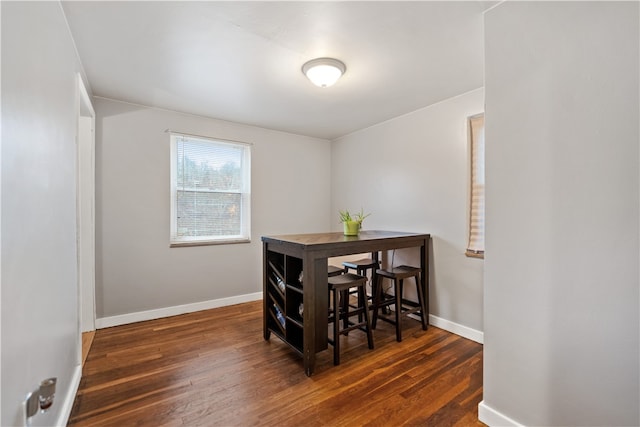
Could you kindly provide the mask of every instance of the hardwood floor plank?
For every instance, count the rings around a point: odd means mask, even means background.
[[[83,367],[85,362],[92,344],[94,336],[95,336],[95,331],[87,331],[89,332],[84,332],[81,334],[82,356],[82,361]]]
[[[262,337],[262,302],[258,301],[178,316],[99,330],[95,335],[69,421],[69,426],[275,426],[396,426],[405,425],[428,426],[483,426],[477,419],[477,406],[482,398],[482,345],[432,327],[423,332],[417,320],[406,323],[401,344],[396,342],[394,326],[382,322],[374,332],[375,350],[368,350],[365,335],[355,331],[341,338],[341,365],[333,366],[332,348],[317,354],[316,374],[309,378],[304,373],[302,359],[275,336],[266,342]]]

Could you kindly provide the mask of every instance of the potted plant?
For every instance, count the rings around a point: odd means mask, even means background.
[[[343,210],[339,210],[340,220],[343,224],[344,228],[344,236],[357,236],[362,226],[363,220],[371,214],[364,214],[362,209],[359,213],[352,214],[347,210],[341,211]]]

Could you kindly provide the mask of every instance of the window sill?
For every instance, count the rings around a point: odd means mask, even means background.
[[[475,251],[467,250],[465,253],[466,256],[469,257],[473,258],[484,259],[484,251]]]
[[[185,247],[201,246],[222,245],[244,243],[248,243],[252,242],[250,238],[237,238],[239,239],[217,240],[207,240],[199,241],[201,240],[187,241],[178,241],[170,242],[170,248]]]

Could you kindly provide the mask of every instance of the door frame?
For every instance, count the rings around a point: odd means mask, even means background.
[[[77,215],[76,224],[77,264],[78,324],[79,362],[82,363],[82,332],[94,331],[96,314],[95,299],[95,158],[95,112],[81,75],[77,73],[78,86],[76,152],[76,209]]]

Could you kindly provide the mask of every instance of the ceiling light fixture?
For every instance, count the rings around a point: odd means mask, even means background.
[[[318,58],[306,62],[302,67],[302,71],[313,84],[320,87],[328,87],[333,85],[346,71],[346,67],[344,63],[336,59],[330,58]]]

